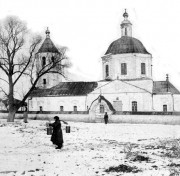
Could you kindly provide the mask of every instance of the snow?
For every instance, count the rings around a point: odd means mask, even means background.
[[[173,151],[172,148],[176,144],[176,149],[180,151],[179,139],[180,137],[180,126],[176,125],[136,124],[115,124],[89,123],[68,122],[71,127],[71,133],[65,133],[65,125],[62,124],[64,139],[64,147],[60,150],[56,150],[54,145],[50,141],[50,135],[47,135],[46,128],[46,121],[31,120],[25,124],[22,120],[18,120],[13,123],[8,123],[4,120],[0,120],[0,175],[13,176],[25,175],[28,176],[72,176],[100,176],[135,175],[165,175],[169,175],[173,172],[179,172],[180,164],[179,155],[172,156]],[[135,167],[137,167],[140,171],[136,173],[132,172],[104,172],[111,167],[116,167],[120,165],[125,165]],[[138,155],[148,157],[149,161],[132,161]]]

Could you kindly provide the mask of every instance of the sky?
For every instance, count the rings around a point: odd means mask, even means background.
[[[115,40],[121,37],[120,25],[123,19],[124,8],[125,10],[126,8],[129,15],[129,19],[133,25],[133,36],[141,41],[147,50],[147,51],[151,53],[153,58],[153,79],[161,81],[166,79],[166,74],[169,74],[170,81],[180,90],[180,70],[179,66],[180,62],[179,55],[180,47],[179,43],[180,39],[180,24],[179,20],[180,16],[180,0],[50,0],[0,0],[0,20],[10,15],[18,16],[21,20],[26,21],[29,29],[36,33],[40,33],[45,36],[45,31],[48,26],[49,28],[51,38],[55,45],[65,46],[68,47],[67,55],[70,57],[72,64],[71,72],[93,81],[102,79],[102,71],[101,58],[105,53],[111,43]]]

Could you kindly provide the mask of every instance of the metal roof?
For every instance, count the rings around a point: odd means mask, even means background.
[[[33,91],[30,96],[33,97],[39,97],[56,96],[79,96],[86,95],[94,90],[98,85],[98,83],[96,82],[62,82],[58,84],[58,85],[48,89],[43,89],[38,88]]]
[[[57,49],[49,37],[46,37],[46,38],[38,51],[38,53],[43,53],[48,52],[55,53],[59,53],[58,49]]]
[[[169,92],[173,94],[180,94],[179,90],[172,85],[169,81],[154,81],[153,84],[153,93],[156,94],[168,93]]]
[[[132,53],[133,53],[150,54],[139,40],[135,38],[127,36],[122,36],[122,37],[117,40],[116,40],[110,44],[109,48],[108,49],[105,54],[105,55],[109,54],[113,54],[113,55],[117,54]]]

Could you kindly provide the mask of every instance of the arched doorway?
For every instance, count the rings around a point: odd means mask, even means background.
[[[107,112],[109,116],[110,119],[111,113],[112,115],[115,111],[115,110],[112,105],[104,96],[101,95],[93,101],[89,109],[90,114],[93,118],[95,122],[104,122],[104,116],[105,112]]]

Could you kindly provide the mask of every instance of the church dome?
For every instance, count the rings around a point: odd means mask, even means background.
[[[137,39],[129,36],[122,36],[122,37],[118,39],[111,43],[108,49],[105,54],[105,55],[110,54],[114,54],[112,55],[118,54],[133,53],[150,54],[145,48],[141,42]]]

